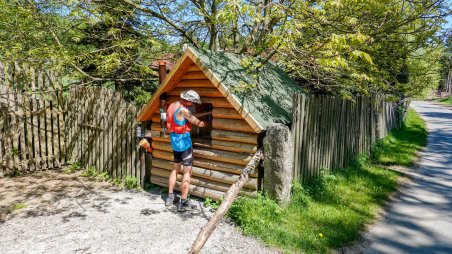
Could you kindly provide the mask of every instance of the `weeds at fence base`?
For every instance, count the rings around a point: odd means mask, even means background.
[[[88,166],[80,175],[84,177],[87,177],[93,180],[103,182],[109,182],[113,185],[119,187],[132,190],[141,190],[140,182],[138,178],[131,176],[127,176],[124,178],[120,179],[111,177],[108,172],[103,172],[99,173],[94,166]]]
[[[68,174],[74,173],[75,172],[81,170],[80,164],[78,163],[74,163],[70,165],[63,170],[63,173]]]

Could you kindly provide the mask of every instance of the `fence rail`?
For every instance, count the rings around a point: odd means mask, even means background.
[[[305,180],[320,174],[322,169],[343,168],[356,154],[369,152],[376,140],[387,135],[389,130],[400,125],[402,119],[398,114],[396,102],[385,102],[383,96],[367,97],[358,97],[353,101],[348,101],[333,97],[322,95],[308,96],[298,93],[294,98],[294,107],[292,128],[294,139],[294,167],[293,171],[294,179]]]
[[[16,62],[4,64],[0,62],[0,174],[14,174],[18,172],[40,170],[58,167],[65,162],[64,152],[65,148],[65,141],[62,137],[64,132],[64,118],[62,104],[62,83],[59,77],[50,71],[31,67]]]

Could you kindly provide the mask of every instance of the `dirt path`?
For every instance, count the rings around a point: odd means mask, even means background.
[[[390,208],[385,214],[382,220],[371,228],[367,237],[370,244],[363,253],[452,253],[452,237],[451,233],[452,223],[452,109],[423,102],[414,102],[411,106],[419,113],[426,122],[429,134],[427,147],[421,154],[418,171],[413,176],[413,181],[401,190],[400,194],[393,201]]]
[[[75,174],[69,175],[49,171],[36,174],[13,178],[0,178],[0,253],[186,253],[199,230],[212,214],[208,209],[202,208],[194,212],[178,213],[175,207],[165,208],[162,196],[158,193],[150,193],[121,190],[113,187],[108,183],[90,181]],[[220,225],[206,244],[203,253],[275,253],[275,251],[267,248],[261,243],[251,238],[245,237],[233,226],[225,222]]]

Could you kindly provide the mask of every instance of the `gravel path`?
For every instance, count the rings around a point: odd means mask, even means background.
[[[73,174],[68,175],[46,171],[42,173],[9,179],[7,178],[0,179],[0,253],[186,253],[201,227],[205,225],[212,214],[208,209],[202,208],[194,212],[178,213],[175,206],[168,208],[164,206],[163,197],[157,193],[135,192],[116,189],[106,183],[92,182]],[[223,222],[215,231],[203,249],[203,253],[277,253],[253,238],[245,237],[231,224]],[[12,204],[25,204],[25,208],[12,211]]]
[[[400,194],[396,197],[382,220],[370,229],[368,238],[371,244],[363,253],[452,253],[452,236],[451,232],[452,226],[452,108],[443,107],[423,102],[413,102],[412,106],[422,117],[427,123],[429,134],[427,147],[421,154],[421,159],[419,163],[419,170],[415,173],[413,181],[401,190]]]

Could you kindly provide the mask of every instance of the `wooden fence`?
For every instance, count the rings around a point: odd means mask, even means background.
[[[65,162],[64,152],[65,148],[65,141],[63,137],[64,129],[64,122],[62,106],[62,83],[59,77],[53,73],[39,68],[34,68],[17,63],[0,64],[0,175],[7,174],[13,174],[23,171],[31,171],[58,167]]]
[[[99,172],[108,172],[113,178],[137,177],[143,185],[146,175],[146,157],[142,149],[138,149],[139,129],[144,131],[144,127],[134,121],[140,109],[133,104],[125,102],[120,93],[105,88],[76,86],[71,88],[68,95],[64,99],[61,79],[52,72],[15,63],[9,64],[0,64],[0,174],[56,168],[68,163],[78,163],[85,168],[92,166]],[[368,152],[377,139],[385,136],[389,130],[401,124],[395,103],[385,102],[382,97],[369,98],[365,97],[356,97],[356,102],[346,101],[334,97],[295,95],[294,100],[293,128],[295,143],[294,178],[305,179],[319,174],[320,170],[344,167],[346,162],[351,160],[356,154]]]
[[[322,169],[342,168],[359,153],[368,153],[377,139],[382,138],[393,128],[400,125],[396,103],[384,101],[384,97],[378,96],[372,98],[364,97],[357,97],[354,102],[328,96],[309,96],[298,94],[294,96],[294,107],[292,128],[294,139],[294,179],[305,180],[313,176],[319,175]]]
[[[107,172],[114,178],[123,178],[127,176],[132,176],[138,178],[143,184],[145,175],[145,155],[142,149],[138,149],[138,141],[137,128],[140,129],[135,121],[139,108],[133,104],[125,102],[120,94],[109,89],[100,87],[89,87],[77,86],[70,89],[70,93],[66,102],[67,113],[66,126],[67,153],[69,161],[80,163],[82,167],[86,168],[90,166],[95,167],[98,172]]]

